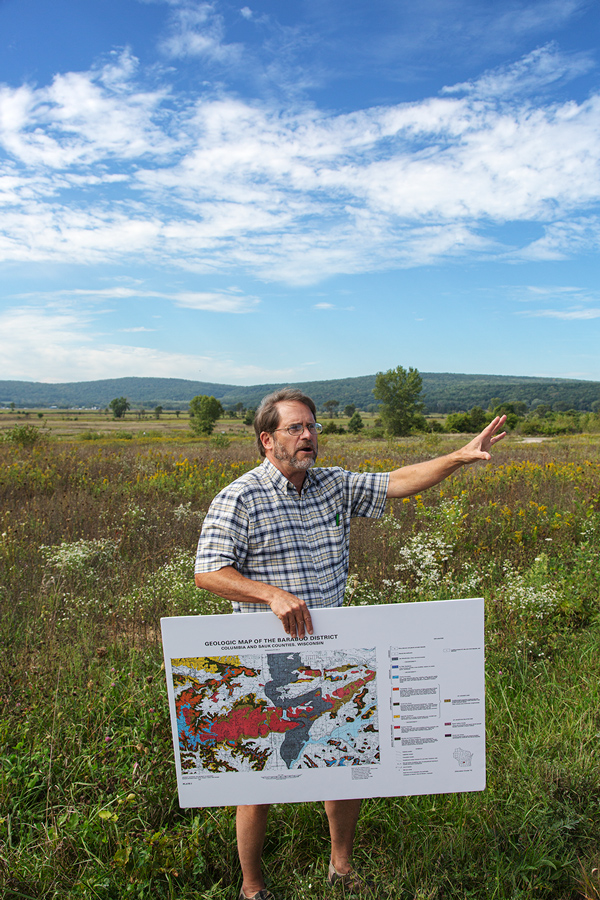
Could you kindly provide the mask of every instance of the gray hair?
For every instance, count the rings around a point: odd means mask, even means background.
[[[255,413],[254,426],[258,448],[261,458],[266,456],[265,449],[259,435],[264,432],[273,433],[279,425],[280,419],[278,404],[289,401],[300,402],[309,408],[316,420],[316,407],[314,401],[299,389],[288,387],[278,390],[264,397]]]

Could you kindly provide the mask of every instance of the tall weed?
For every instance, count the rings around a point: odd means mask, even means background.
[[[37,444],[0,443],[0,707],[0,894],[8,898],[158,898],[188,900],[231,897],[239,882],[232,809],[181,810],[177,805],[173,758],[160,647],[159,617],[226,612],[229,604],[192,586],[193,553],[204,513],[215,491],[256,464],[253,445],[232,439],[227,447],[192,441],[185,447],[132,440]],[[465,470],[420,497],[391,503],[383,520],[353,523],[348,603],[362,604],[483,595],[486,601],[488,786],[482,794],[378,799],[363,805],[356,852],[357,863],[377,874],[383,896],[412,900],[594,897],[600,827],[600,781],[597,764],[600,698],[599,610],[600,584],[600,462],[597,442],[579,436],[540,445],[500,444],[491,465]],[[320,804],[274,806],[264,860],[274,885],[285,887],[287,899],[330,896],[325,883],[327,824]],[[436,435],[387,443],[333,435],[323,442],[323,463],[378,472],[431,457],[454,444]]]

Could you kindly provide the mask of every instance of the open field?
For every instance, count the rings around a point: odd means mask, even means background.
[[[239,884],[232,809],[178,809],[159,635],[160,616],[226,611],[229,605],[192,585],[193,553],[205,509],[218,489],[257,463],[250,429],[233,420],[244,434],[231,432],[208,439],[190,438],[186,416],[116,422],[102,415],[55,412],[42,420],[0,416],[0,430],[27,422],[47,426],[55,437],[29,446],[0,442],[0,706],[0,895],[4,898],[168,898],[174,900],[236,897]],[[441,486],[411,500],[393,502],[384,520],[355,522],[347,602],[365,604],[482,595],[486,598],[488,785],[485,793],[374,800],[364,803],[355,858],[378,877],[382,897],[418,900],[473,898],[505,900],[600,898],[600,773],[598,763],[600,728],[600,445],[583,435],[528,444],[512,438],[497,447],[492,464],[464,470]],[[275,806],[264,855],[272,885],[289,900],[326,897],[326,825],[321,804]],[[440,434],[390,442],[335,435],[322,438],[321,463],[379,471],[430,457],[455,448],[461,440]],[[86,430],[101,436],[80,440]]]
[[[172,439],[179,437],[190,439],[192,435],[189,426],[189,416],[182,412],[178,417],[174,411],[163,412],[158,419],[149,411],[142,417],[135,412],[129,412],[124,418],[116,419],[103,411],[53,410],[36,410],[18,413],[4,411],[0,412],[0,435],[17,425],[30,425],[43,430],[53,437],[58,438],[93,440],[101,436],[131,435],[136,437],[154,439],[168,437]],[[216,430],[232,434],[253,433],[253,428],[243,425],[242,419],[223,419],[218,422]]]
[[[123,440],[135,438],[154,440],[161,438],[174,440],[181,439],[187,441],[194,439],[189,424],[189,417],[186,412],[164,411],[158,419],[148,410],[142,418],[137,411],[129,411],[124,418],[117,419],[101,410],[45,410],[18,411],[0,410],[0,438],[15,426],[25,425],[37,428],[52,438],[93,440],[111,436]],[[233,418],[226,415],[219,419],[215,426],[214,434],[224,434],[231,437],[254,436],[253,426],[244,425],[242,418]],[[346,428],[349,420],[341,415],[333,420],[321,417],[323,424],[331,421]],[[366,427],[372,427],[376,414],[361,413]]]

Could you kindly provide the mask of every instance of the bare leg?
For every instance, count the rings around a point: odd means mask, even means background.
[[[265,887],[261,866],[261,860],[266,830],[267,819],[270,805],[246,805],[237,807],[236,828],[238,851],[243,877],[242,889],[247,897],[251,897]]]
[[[325,801],[325,808],[329,823],[331,842],[331,862],[339,874],[347,874],[352,868],[350,863],[361,802],[359,798],[349,800]]]

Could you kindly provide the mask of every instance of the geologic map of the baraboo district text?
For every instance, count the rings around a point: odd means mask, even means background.
[[[307,647],[295,652],[262,652],[237,655],[171,659],[181,767],[185,772],[260,772],[347,766],[367,766],[377,764],[380,756],[377,697],[376,649],[323,650]]]

